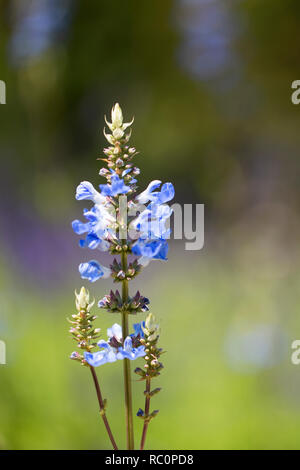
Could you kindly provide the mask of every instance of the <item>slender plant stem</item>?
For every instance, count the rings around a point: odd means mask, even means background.
[[[124,359],[123,362],[124,377],[125,399],[126,428],[127,442],[127,450],[134,450],[134,432],[133,425],[132,402],[131,377],[130,368],[130,363],[129,359]],[[122,312],[122,331],[123,341],[127,337],[129,333],[128,328],[128,312]],[[122,282],[122,300],[123,304],[128,302],[128,282],[125,278]],[[121,257],[122,269],[126,274],[127,270],[127,253],[123,251]]]
[[[118,450],[118,448],[113,436],[112,432],[110,427],[106,416],[104,403],[101,392],[100,387],[96,373],[94,367],[90,366],[90,368],[92,375],[96,391],[100,409],[100,413],[102,418],[109,437],[114,450]]]
[[[150,409],[150,398],[149,394],[150,392],[150,388],[151,380],[149,376],[146,379],[146,390],[145,409],[145,416],[148,417]],[[144,449],[147,432],[149,423],[148,419],[147,418],[144,422],[140,447],[140,451]]]

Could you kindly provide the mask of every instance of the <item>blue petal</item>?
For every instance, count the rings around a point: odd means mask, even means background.
[[[132,345],[132,341],[131,337],[127,337],[124,342],[124,347],[120,347],[118,350],[117,357],[120,360],[127,358],[127,359],[134,360],[145,355],[145,347],[141,345],[137,348],[133,348]]]
[[[159,180],[155,180],[151,182],[150,183],[146,189],[136,197],[136,200],[142,204],[146,204],[150,199],[151,201],[151,193],[161,185],[161,181]]]
[[[87,279],[91,282],[95,282],[96,281],[105,275],[106,278],[108,273],[108,268],[105,268],[98,263],[98,262],[94,260],[90,260],[92,261],[85,263],[81,263],[79,266],[79,271],[82,278],[83,279]]]
[[[115,351],[114,352],[113,348],[111,348],[108,350],[107,357],[106,355],[107,362],[111,363],[117,361],[117,355]]]
[[[142,321],[142,322],[134,324],[133,326],[134,330],[134,336],[136,336],[140,335],[141,338],[145,337],[144,336],[144,332],[142,328],[143,326],[145,329],[145,321]]]
[[[113,174],[111,178],[111,184],[99,185],[99,186],[101,190],[101,194],[104,196],[116,196],[119,194],[125,194],[130,190],[130,186],[125,185],[124,181],[122,179],[121,180],[117,174]]]
[[[95,234],[93,234],[89,233],[86,237],[86,239],[84,240],[79,240],[81,241],[79,243],[82,248],[87,247],[91,249],[96,249],[101,241]]]
[[[106,363],[111,363],[116,361],[117,359],[117,355],[114,349],[110,346],[105,342],[99,342],[104,349],[95,353],[91,353],[85,352],[84,355],[85,359],[91,366],[96,367],[97,367]],[[106,343],[106,344],[105,347],[103,343]]]
[[[128,351],[132,350],[132,340],[130,336],[127,336],[124,342],[124,348],[127,352]]]
[[[140,347],[139,345],[139,347],[135,349],[135,358],[144,357],[146,355],[145,348],[142,344]]]
[[[80,235],[89,231],[90,227],[90,223],[83,223],[79,220],[74,220],[72,223],[72,227],[75,233],[79,235]]]
[[[79,184],[76,190],[76,196],[75,196],[77,200],[91,200],[98,203],[103,202],[104,200],[103,196],[97,191],[96,190],[90,182],[86,181],[84,181]]]
[[[89,220],[91,222],[97,222],[98,220],[96,211],[95,206],[90,209],[91,210],[85,209],[84,208],[83,213],[87,220]]]
[[[115,323],[112,327],[107,329],[107,334],[109,338],[114,337],[119,340],[122,338],[122,328],[119,324]]]
[[[97,351],[96,353],[92,353],[84,352],[84,357],[85,359],[88,363],[89,364],[94,367],[97,367],[106,363],[107,361],[107,359],[105,351]]]
[[[100,341],[96,344],[100,347],[98,348],[102,348],[106,349],[110,348],[110,345],[104,340],[98,340]]]
[[[174,187],[172,183],[164,183],[162,187],[160,192],[156,194],[153,195],[153,199],[152,200],[160,204],[162,204],[171,200],[174,198],[175,192]]]
[[[138,256],[144,256],[148,258],[155,259],[167,260],[168,247],[168,243],[164,240],[160,239],[156,240],[148,240],[138,239],[132,247],[132,253]]]
[[[126,175],[132,171],[132,168],[127,168],[129,169],[125,169],[122,173],[122,177],[126,176]]]

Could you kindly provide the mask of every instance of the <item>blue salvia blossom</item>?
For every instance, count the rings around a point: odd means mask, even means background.
[[[167,260],[168,248],[167,240],[170,235],[170,230],[166,225],[171,215],[172,211],[166,203],[174,198],[174,188],[172,183],[163,183],[159,180],[151,181],[146,189],[140,193],[136,195],[137,183],[135,176],[139,174],[140,170],[132,165],[131,160],[137,153],[134,147],[124,146],[125,153],[121,156],[122,150],[118,139],[123,139],[126,144],[131,136],[124,131],[133,123],[123,123],[122,113],[118,104],[112,109],[112,122],[105,121],[113,134],[107,134],[104,130],[104,135],[112,146],[104,150],[108,162],[109,170],[102,168],[99,173],[107,178],[107,184],[99,184],[99,191],[88,181],[82,181],[76,189],[76,200],[88,200],[94,203],[93,207],[82,210],[86,221],[74,220],[72,226],[75,233],[79,235],[85,234],[85,238],[79,241],[80,247],[94,250],[109,251],[116,255],[116,250],[122,245],[116,234],[118,223],[116,212],[116,198],[121,195],[127,195],[129,214],[133,211],[138,212],[143,207],[142,212],[130,222],[129,229],[135,231],[136,237],[132,240],[127,240],[126,244],[129,254],[136,255],[139,266],[144,267],[152,260]],[[110,268],[102,265],[96,260],[92,260],[80,264],[79,271],[82,278],[94,282],[101,278],[107,278],[112,272]]]
[[[122,360],[124,365],[124,377],[126,410],[132,410],[130,367],[130,361],[144,357],[144,369],[137,367],[135,371],[146,383],[145,400],[145,410],[138,411],[138,416],[145,420],[143,435],[140,448],[143,449],[148,423],[158,413],[157,409],[150,413],[149,408],[150,398],[159,392],[158,388],[150,391],[150,381],[159,375],[163,366],[158,359],[163,351],[157,347],[158,336],[158,328],[151,313],[147,316],[146,320],[133,324],[133,333],[129,334],[128,315],[149,312],[149,299],[138,291],[130,297],[128,283],[136,277],[151,260],[167,260],[168,242],[170,235],[169,220],[173,210],[166,204],[174,198],[174,188],[171,182],[162,183],[159,179],[150,182],[144,191],[138,191],[137,180],[140,170],[131,162],[138,153],[135,148],[129,145],[131,133],[129,129],[133,122],[123,122],[123,115],[118,102],[112,109],[110,122],[105,118],[110,134],[104,128],[104,135],[110,146],[104,149],[104,161],[108,166],[100,169],[99,175],[107,180],[96,189],[91,182],[84,181],[79,184],[76,190],[76,200],[88,202],[91,206],[83,209],[84,221],[77,219],[72,222],[72,227],[75,233],[80,236],[79,247],[94,251],[92,259],[83,261],[78,267],[81,278],[93,283],[100,279],[111,277],[115,283],[119,282],[122,286],[121,292],[112,290],[97,302],[99,307],[115,315],[120,314],[122,318],[122,327],[116,322],[107,331],[107,340],[101,339],[95,342],[100,330],[92,328],[96,317],[90,313],[89,297],[82,287],[80,301],[78,295],[76,302],[77,314],[73,316],[71,334],[78,343],[78,347],[84,350],[84,354],[72,353],[71,358],[90,368],[97,391],[101,414],[113,446],[117,449],[105,415],[105,404],[102,399],[94,368],[106,364]],[[132,411],[126,413],[127,442],[129,451],[134,449]],[[109,266],[102,264],[101,259],[96,255],[101,252],[108,252],[114,257]]]
[[[115,172],[112,172],[111,179],[111,184],[102,184],[100,185],[101,191],[101,195],[106,196],[116,196],[120,194],[126,194],[131,190],[130,186],[125,185],[123,179],[118,176]],[[122,176],[124,176],[129,173],[126,169],[122,174]]]
[[[97,343],[100,349],[101,350],[94,353],[85,352],[84,355],[85,359],[91,366],[95,367],[126,358],[132,360],[145,356],[145,347],[139,343],[139,339],[144,337],[143,328],[144,322],[134,325],[134,333],[122,340],[122,328],[119,324],[115,323],[112,327],[107,329],[108,341],[101,340]]]
[[[111,270],[108,268],[100,265],[97,261],[93,260],[92,260],[87,263],[81,263],[79,266],[79,271],[80,273],[82,278],[85,279],[89,280],[90,282],[94,282],[101,278],[107,278],[111,275]]]
[[[153,180],[148,186],[145,191],[144,191],[135,198],[139,203],[144,204],[150,201],[155,202],[158,204],[162,204],[169,201],[173,199],[175,194],[174,189],[172,183],[167,183],[163,184],[160,191],[153,191],[161,186],[161,181],[157,180]]]
[[[138,262],[145,267],[149,263],[151,259],[156,259],[167,260],[168,246],[167,240],[170,235],[170,229],[166,224],[168,223],[172,210],[168,205],[157,202],[150,202],[147,207],[135,220],[131,222],[131,228],[135,228],[138,234],[138,238],[132,247],[133,254],[142,256],[141,257]],[[174,190],[169,192],[169,198],[174,194]],[[160,201],[159,196],[155,201]],[[165,200],[167,196],[165,194],[163,200]]]

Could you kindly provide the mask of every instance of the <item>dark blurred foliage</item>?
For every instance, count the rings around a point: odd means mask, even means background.
[[[142,169],[141,186],[154,178],[172,181],[176,187],[176,201],[181,202],[200,202],[206,204],[206,222],[227,225],[261,201],[278,201],[299,207],[299,168],[298,158],[299,136],[299,108],[291,104],[291,82],[298,78],[300,5],[297,1],[289,0],[244,1],[186,0],[140,2],[136,0],[110,2],[65,0],[61,1],[32,0],[27,2],[1,1],[0,77],[7,83],[7,105],[0,107],[0,142],[2,169],[1,225],[5,228],[3,236],[13,251],[22,244],[27,246],[30,261],[40,244],[40,259],[47,273],[55,251],[68,253],[68,242],[57,233],[59,224],[66,231],[75,210],[73,196],[76,183],[85,178],[99,184],[97,160],[105,143],[102,133],[103,119],[115,101],[120,101],[127,118],[136,117],[132,142],[141,152],[137,163]],[[43,248],[49,244],[48,259]],[[17,229],[24,226],[23,234]]]
[[[170,179],[175,182],[179,199],[209,202],[216,208],[221,204],[229,213],[247,206],[258,189],[267,192],[276,189],[265,187],[273,182],[278,190],[288,182],[289,194],[293,185],[298,198],[297,183],[298,109],[290,103],[290,84],[298,75],[300,6],[297,1],[265,0],[217,2],[200,0],[103,2],[92,0],[88,2],[71,0],[59,2],[33,1],[1,1],[1,78],[7,82],[7,106],[1,108],[1,148],[5,193],[31,204],[43,200],[46,213],[51,193],[56,204],[56,216],[63,215],[68,203],[68,190],[81,178],[94,178],[98,165],[95,160],[105,142],[102,134],[103,116],[117,99],[121,103],[128,118],[135,114],[136,120],[132,142],[141,150],[140,164],[143,169],[143,182],[155,177]],[[33,36],[34,23],[22,29],[23,18],[48,3],[62,10],[60,24],[45,27],[41,34]],[[31,33],[31,51],[20,51]],[[232,198],[232,187],[236,193],[239,197]],[[264,188],[256,188],[262,179]],[[52,193],[52,181],[56,190]]]

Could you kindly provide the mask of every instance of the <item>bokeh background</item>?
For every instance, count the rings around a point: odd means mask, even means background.
[[[74,312],[73,290],[83,285],[76,266],[91,255],[80,248],[69,223],[80,215],[83,206],[74,199],[75,186],[83,179],[100,184],[98,158],[105,143],[102,131],[104,114],[108,114],[113,103],[119,101],[127,118],[136,117],[131,142],[140,152],[137,163],[142,170],[140,188],[154,178],[175,183],[177,203],[205,203],[205,247],[200,251],[185,251],[184,240],[171,243],[168,263],[153,262],[130,288],[138,288],[151,299],[151,305],[162,326],[161,345],[168,351],[163,360],[165,368],[156,385],[164,388],[151,404],[161,412],[150,426],[146,447],[156,449],[277,449],[300,448],[300,367],[291,364],[291,341],[300,338],[299,289],[300,250],[299,186],[300,108],[291,102],[291,82],[299,78],[300,3],[296,0],[134,0],[106,2],[75,0],[1,0],[0,5],[0,78],[7,84],[7,104],[0,106],[1,195],[0,202],[0,337],[7,345],[7,365],[0,365],[0,449],[85,449],[110,448],[97,408],[97,402],[88,370],[67,359],[74,346],[69,336],[66,318]],[[125,444],[122,380],[122,363],[103,366],[98,371],[104,394],[108,399],[108,415],[120,446]],[[87,286],[98,300],[111,286],[110,279]],[[134,410],[143,405],[143,383],[134,383]],[[98,322],[103,331],[117,319],[110,314],[100,313]],[[140,438],[142,421],[135,419],[136,441]]]

